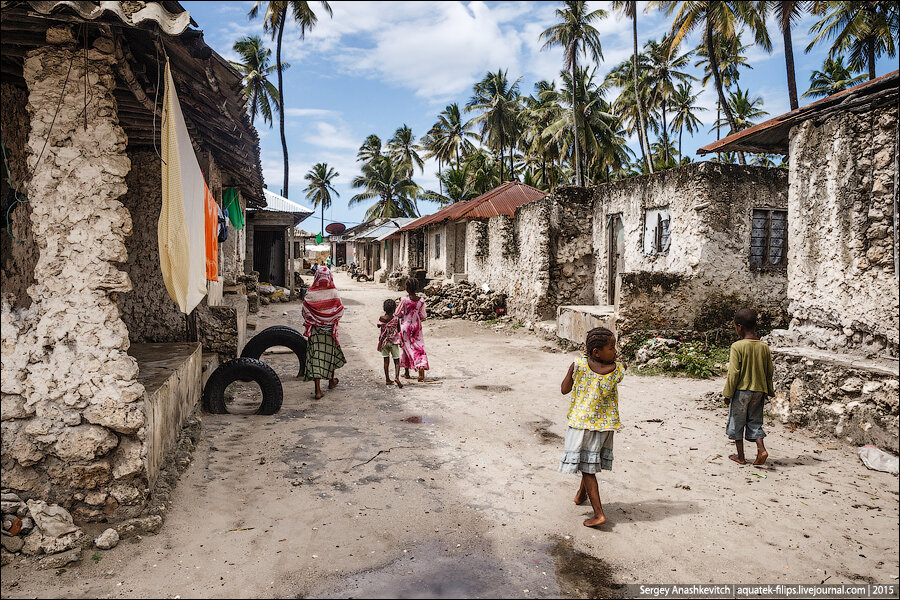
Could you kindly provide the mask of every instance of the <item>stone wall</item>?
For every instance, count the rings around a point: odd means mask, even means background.
[[[119,199],[131,214],[132,232],[126,243],[128,258],[124,266],[134,289],[118,296],[118,304],[122,319],[128,328],[129,338],[132,343],[188,341],[185,317],[167,292],[159,264],[158,223],[162,203],[161,192],[161,162],[155,151],[151,149],[139,150],[129,150],[128,155],[131,160],[131,169],[125,180],[129,190]]]
[[[852,351],[869,356],[887,355],[896,359],[898,355],[898,282],[894,260],[895,229],[893,204],[898,160],[896,143],[898,110],[896,106],[862,113],[846,112],[829,118],[821,124],[811,120],[792,129],[790,143],[790,206],[789,237],[804,242],[789,244],[789,289],[791,322],[789,339],[782,339],[782,345],[805,345],[836,352]]]
[[[21,202],[9,212],[11,223],[8,230],[4,226],[0,232],[2,264],[0,279],[3,294],[9,294],[12,306],[28,308],[31,304],[31,299],[26,288],[34,282],[34,271],[38,258],[38,249],[33,236],[31,220],[32,206],[27,202]],[[5,81],[0,84],[0,126],[12,180],[22,186],[27,175],[26,160],[26,143],[29,135],[30,121],[26,108],[27,101],[26,92]],[[2,171],[0,197],[4,199],[4,209],[8,209],[6,202],[11,186],[4,166]],[[26,189],[20,188],[20,193],[24,194]],[[6,223],[5,213],[2,223]]]
[[[593,224],[593,242],[596,252],[594,295],[604,305],[609,295],[610,218],[619,215],[624,229],[620,286],[617,299],[617,329],[622,332],[639,330],[699,332],[728,330],[734,310],[745,305],[761,312],[764,330],[785,325],[787,272],[783,268],[750,269],[750,235],[752,210],[766,208],[787,209],[787,173],[783,170],[703,162],[653,174],[610,183],[596,187]],[[657,209],[668,209],[670,219],[668,251],[661,253],[645,253],[645,215]]]
[[[28,87],[28,168],[34,174],[27,186],[33,235],[40,252],[29,292],[33,302],[29,308],[16,307],[4,296],[2,304],[2,459],[2,486],[15,490],[22,498],[37,498],[72,509],[77,518],[85,512],[120,517],[120,505],[140,505],[148,494],[142,461],[145,416],[136,360],[128,355],[128,330],[118,314],[117,295],[132,290],[128,275],[116,266],[127,261],[125,240],[132,230],[131,216],[119,199],[126,194],[130,162],[125,152],[126,137],[116,118],[113,41],[102,36],[94,41],[85,59],[70,30],[52,27],[47,33],[48,45],[26,55],[23,74]],[[86,79],[93,96],[86,109],[88,128],[83,127],[85,105],[81,83]]]
[[[246,238],[247,228],[245,227],[239,231],[235,229],[229,218],[226,224],[228,229],[228,236],[225,242],[220,244],[220,269],[225,285],[236,285],[244,271],[244,261],[246,254]],[[238,190],[238,195],[241,211],[246,215],[246,200]]]
[[[551,307],[550,317],[556,316],[556,307],[563,305],[587,305],[594,304],[595,250],[592,237],[593,225],[593,192],[590,188],[564,187],[544,199],[550,204],[550,228],[548,236],[551,270],[548,301]]]

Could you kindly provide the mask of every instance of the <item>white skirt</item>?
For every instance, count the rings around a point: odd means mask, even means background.
[[[565,446],[564,455],[558,468],[559,472],[573,474],[579,472],[592,474],[602,470],[611,470],[613,459],[613,445],[614,431],[595,431],[568,427],[565,436]]]

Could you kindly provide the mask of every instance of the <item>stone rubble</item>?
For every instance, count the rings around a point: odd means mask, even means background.
[[[476,321],[481,321],[498,318],[505,316],[507,296],[503,292],[485,291],[467,282],[453,283],[446,281],[435,281],[424,288],[423,292],[425,299],[428,316],[432,318],[461,318]]]
[[[38,500],[30,500],[24,501],[15,493],[4,491],[2,495],[2,545],[4,552],[3,564],[7,564],[13,558],[5,553],[31,555],[68,553],[64,564],[77,560],[84,534],[83,530],[74,524],[73,517],[65,508]]]
[[[107,529],[99,536],[94,541],[94,545],[101,550],[108,550],[113,548],[119,543],[119,536],[116,530],[112,528]]]

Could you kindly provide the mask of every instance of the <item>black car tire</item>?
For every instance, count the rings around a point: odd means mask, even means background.
[[[254,414],[261,415],[273,415],[280,410],[283,400],[283,390],[281,382],[274,370],[265,363],[257,359],[241,357],[229,361],[219,366],[210,377],[203,391],[202,401],[203,409],[212,414],[228,414],[225,402],[224,394],[227,386],[236,381],[254,381],[259,385],[262,392],[262,403]]]

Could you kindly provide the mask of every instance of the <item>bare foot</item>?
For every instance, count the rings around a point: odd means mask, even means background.
[[[607,518],[602,514],[586,520],[583,523],[584,526],[589,527],[593,527],[601,525],[605,523]]]
[[[417,379],[418,382],[424,382],[425,380],[424,376],[419,376]]]
[[[325,395],[321,392],[317,392],[314,396],[315,399],[322,399],[324,396]]]
[[[391,381],[393,380],[387,379],[385,383],[389,386],[393,384],[395,382]]]
[[[338,385],[339,381],[339,379],[335,377],[330,380],[329,384],[328,389],[333,389]]]
[[[743,465],[747,464],[745,460],[737,455],[738,454],[731,454],[730,456],[729,454],[729,459],[739,464]]]
[[[574,502],[576,505],[580,505],[587,500],[587,495],[586,491],[582,488],[580,488],[574,499]]]
[[[409,372],[407,372],[402,376],[407,379],[412,379],[412,377]]]
[[[399,378],[398,377],[395,381],[398,387],[398,388],[402,389],[403,388],[403,384],[401,382]]]
[[[762,451],[758,452],[756,460],[753,463],[753,465],[764,465],[768,457],[768,451]]]

